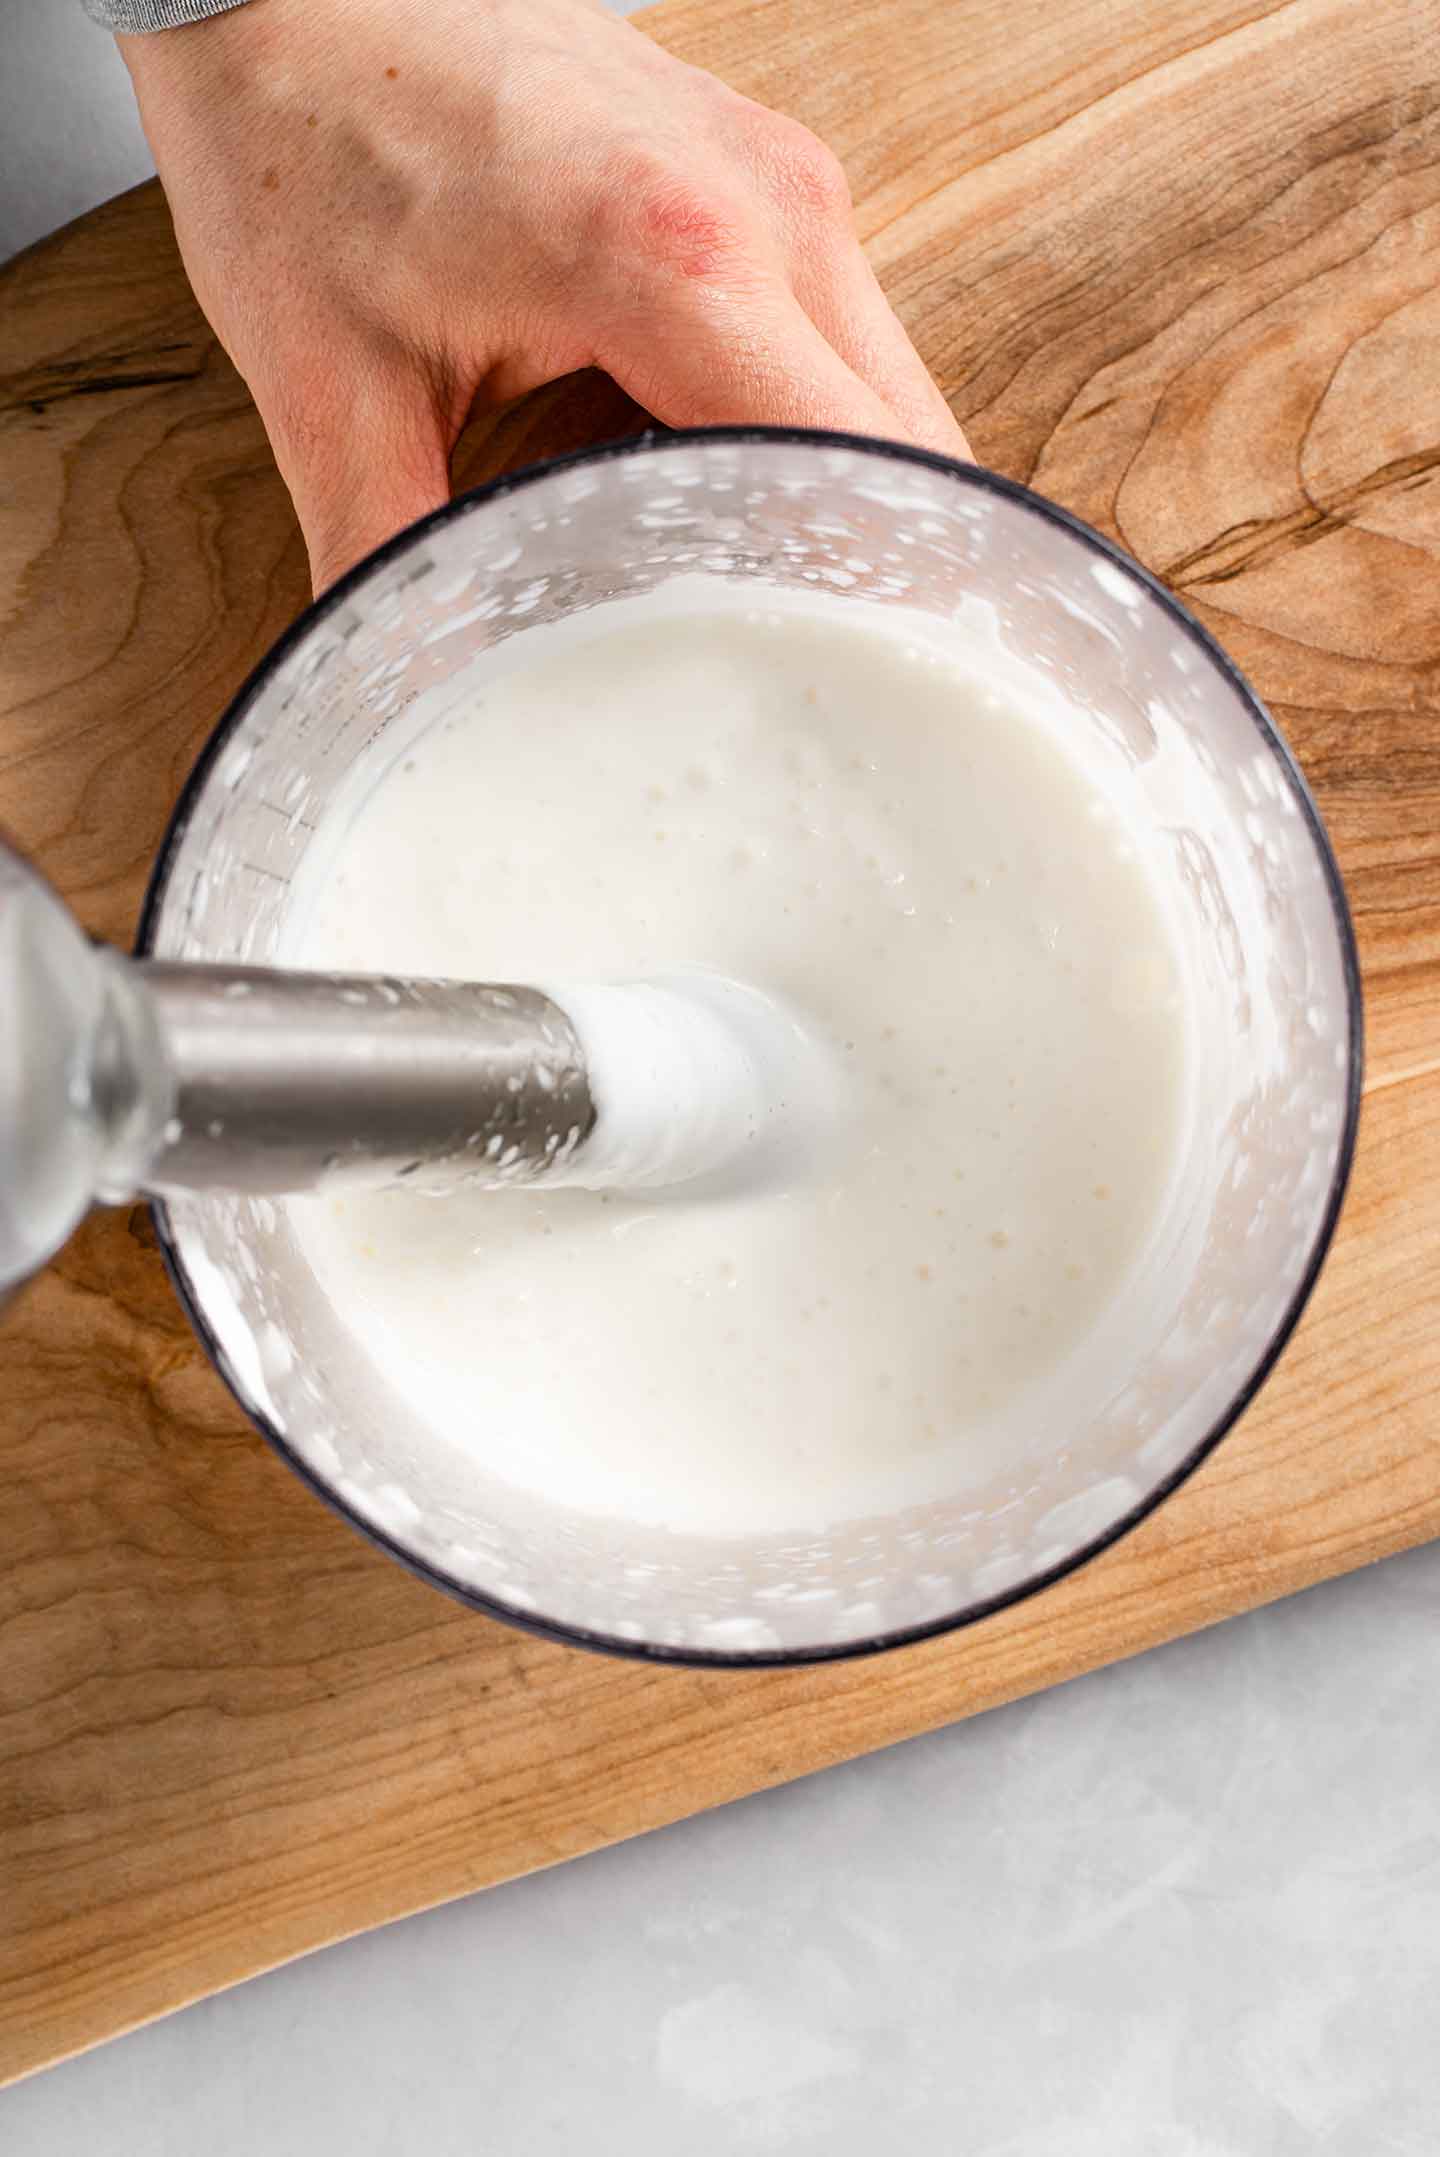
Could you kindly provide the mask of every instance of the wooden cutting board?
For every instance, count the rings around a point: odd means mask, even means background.
[[[933,1727],[1440,1533],[1440,1329],[1434,1323],[1440,1196],[1440,21],[1431,0],[1044,0],[673,0],[645,22],[664,43],[823,131],[845,157],[875,265],[984,459],[1072,506],[1168,579],[1252,676],[1296,745],[1337,841],[1357,915],[1369,999],[1370,1068],[1359,1160],[1341,1234],[1309,1315],[1262,1399],[1199,1475],[1137,1534],[1062,1586],[973,1630],[869,1664],[743,1676],[632,1668],[523,1638],[447,1602],[378,1556],[310,1497],[253,1435],[201,1358],[168,1289],[143,1210],[94,1219],[0,1331],[0,2076],[14,2076],[323,1942]],[[0,273],[0,816],[99,933],[124,943],[175,790],[230,692],[307,596],[303,553],[254,413],[189,298],[154,187],[109,204]],[[470,480],[636,423],[602,383],[547,392],[473,433],[461,469]]]

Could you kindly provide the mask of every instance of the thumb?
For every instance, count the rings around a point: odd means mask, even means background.
[[[409,524],[449,500],[449,443],[440,418],[417,386],[390,390],[361,389],[332,377],[323,407],[287,412],[282,423],[268,426],[279,469],[290,491],[309,555],[313,588],[317,597],[354,565]]]

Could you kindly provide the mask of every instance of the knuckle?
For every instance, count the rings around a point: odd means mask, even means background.
[[[816,216],[829,219],[848,218],[851,210],[851,193],[843,165],[831,147],[801,123],[771,115],[764,148],[772,184],[783,200]]]
[[[688,279],[710,279],[732,262],[743,244],[742,221],[720,188],[695,175],[641,154],[620,173],[601,218],[612,249],[650,271]]]

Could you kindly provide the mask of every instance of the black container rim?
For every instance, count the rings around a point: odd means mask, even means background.
[[[323,1480],[268,1418],[243,1397],[189,1276],[166,1204],[156,1199],[151,1205],[162,1256],[181,1303],[211,1363],[255,1428],[307,1486],[366,1540],[432,1586],[491,1618],[546,1640],[641,1662],[724,1669],[784,1668],[845,1661],[912,1645],[969,1627],[1050,1587],[1118,1543],[1189,1479],[1243,1415],[1270,1376],[1308,1303],[1334,1236],[1353,1165],[1364,1074],[1363,1001],[1354,926],[1332,843],[1298,762],[1256,692],[1219,643],[1154,574],[1082,519],[1021,484],[988,469],[915,446],[841,432],[787,427],[727,426],[643,433],[530,465],[461,494],[387,540],[307,607],[252,671],[216,724],[180,792],[149,879],[136,936],[136,956],[151,957],[170,873],[220,754],[275,672],[314,629],[349,604],[379,570],[414,548],[429,533],[561,472],[712,443],[735,445],[806,444],[918,467],[1004,498],[1076,538],[1139,584],[1239,697],[1306,823],[1328,891],[1345,985],[1347,1036],[1343,1122],[1326,1204],[1296,1287],[1244,1385],[1185,1457],[1118,1518],[1064,1557],[1004,1589],[924,1622],[850,1640],[795,1648],[717,1650],[620,1637],[518,1608],[449,1574],[363,1517]]]

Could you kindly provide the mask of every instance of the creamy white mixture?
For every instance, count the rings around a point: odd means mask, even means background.
[[[681,617],[614,607],[528,664],[497,670],[397,760],[381,744],[363,797],[316,851],[327,867],[287,955],[309,965],[526,982],[636,980],[708,968],[786,1000],[829,1048],[841,1080],[847,1141],[816,1158],[780,1152],[768,1187],[738,1197],[519,1190],[431,1198],[402,1191],[289,1206],[302,1251],[369,1362],[436,1434],[509,1481],[577,1508],[702,1532],[760,1534],[886,1511],[969,1484],[976,1462],[1054,1442],[1053,1405],[1123,1384],[1123,1302],[1170,1190],[1188,1086],[1186,1000],[1169,926],[1138,837],[1086,768],[1091,736],[1076,713],[1026,701],[982,641],[935,643],[905,615],[837,602],[757,611],[752,595]]]

